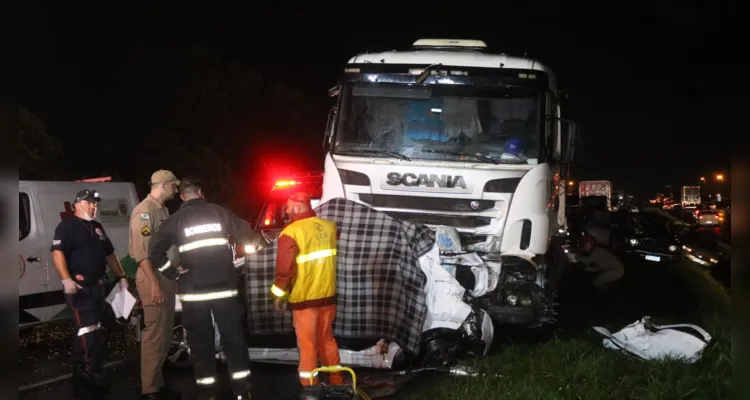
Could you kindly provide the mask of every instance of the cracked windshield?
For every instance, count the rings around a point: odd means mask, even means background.
[[[336,137],[335,153],[345,155],[368,155],[382,157],[392,157],[408,160],[412,159],[501,163],[537,164],[541,147],[539,94],[536,90],[527,88],[496,88],[486,89],[469,86],[452,85],[417,87],[392,84],[360,84],[346,86]]]

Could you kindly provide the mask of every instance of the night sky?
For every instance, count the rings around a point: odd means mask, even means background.
[[[18,81],[21,102],[46,123],[49,133],[61,139],[68,149],[74,148],[81,134],[97,135],[89,114],[132,51],[141,43],[163,49],[199,41],[221,53],[227,59],[265,72],[302,90],[321,108],[321,117],[315,121],[322,139],[326,110],[333,102],[326,94],[347,59],[359,52],[410,48],[412,41],[425,37],[483,39],[493,52],[535,57],[554,69],[561,88],[571,96],[563,112],[583,126],[585,136],[584,163],[573,167],[573,179],[611,179],[617,189],[651,192],[666,184],[697,184],[698,177],[730,172],[729,137],[740,114],[732,112],[741,94],[728,89],[736,75],[719,50],[728,13],[717,6],[697,8],[685,1],[679,9],[628,2],[619,7],[602,8],[598,2],[571,9],[531,2],[521,6],[511,2],[469,6],[467,2],[444,3],[421,2],[421,6],[403,7],[395,3],[343,3],[338,8],[300,7],[265,9],[261,6],[223,7],[207,4],[170,8],[142,0],[118,8],[93,1],[89,4],[66,2],[30,2],[23,16],[26,28],[20,36],[23,68]]]

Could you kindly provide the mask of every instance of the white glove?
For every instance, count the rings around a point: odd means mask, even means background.
[[[121,278],[119,281],[120,289],[123,290],[127,290],[129,286],[129,284],[127,278]]]
[[[70,278],[63,280],[62,281],[64,288],[64,292],[67,294],[76,294],[78,289],[78,287],[77,283]]]

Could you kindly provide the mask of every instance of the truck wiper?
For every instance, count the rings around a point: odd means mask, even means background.
[[[479,154],[466,153],[462,152],[457,152],[445,150],[426,149],[422,149],[423,152],[428,152],[432,153],[449,155],[458,156],[466,156],[473,157],[480,160],[492,163],[496,165],[500,163],[499,161],[494,159],[490,157]]]
[[[342,151],[340,153],[348,152],[351,153],[358,153],[363,154],[361,153],[380,154],[385,155],[396,158],[406,161],[412,161],[409,157],[399,153],[385,150],[367,149],[356,149],[352,150],[348,150]]]

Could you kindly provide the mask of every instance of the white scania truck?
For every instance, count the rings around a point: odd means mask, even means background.
[[[494,273],[492,294],[484,296],[493,318],[503,323],[534,325],[553,319],[551,291],[562,267],[560,247],[565,230],[565,191],[562,164],[572,162],[575,139],[575,123],[561,118],[559,102],[560,96],[553,71],[536,60],[486,52],[486,44],[478,40],[420,39],[413,44],[414,50],[359,54],[349,60],[338,83],[328,93],[338,99],[330,112],[324,141],[325,157],[322,202],[338,197],[343,197],[388,213],[395,218],[422,223],[432,227],[443,225],[459,230],[463,250],[477,252]]]

